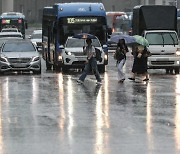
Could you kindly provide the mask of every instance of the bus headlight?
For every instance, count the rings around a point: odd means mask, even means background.
[[[62,61],[62,56],[60,54],[58,57],[58,61]]]
[[[104,60],[108,60],[108,56],[106,55],[104,55]]]

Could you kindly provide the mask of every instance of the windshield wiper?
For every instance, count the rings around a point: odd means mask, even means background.
[[[164,40],[163,33],[161,33],[162,38],[163,42],[163,48],[164,46]]]
[[[169,32],[169,34],[173,41],[174,46],[175,48],[175,41],[171,34]]]

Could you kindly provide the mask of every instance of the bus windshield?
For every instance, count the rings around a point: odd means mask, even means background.
[[[73,17],[69,18],[69,17],[67,18],[60,18],[59,25],[59,34],[60,38],[59,43],[64,44],[66,40],[69,36],[74,36],[74,34],[83,33],[88,33],[97,36],[100,41],[102,44],[106,42],[106,22],[104,17]]]

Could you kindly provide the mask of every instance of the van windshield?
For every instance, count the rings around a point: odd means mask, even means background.
[[[170,32],[155,32],[157,33],[151,32],[153,33],[149,32],[151,33],[147,33],[146,36],[147,41],[148,39],[149,45],[178,45],[178,39],[176,33]]]

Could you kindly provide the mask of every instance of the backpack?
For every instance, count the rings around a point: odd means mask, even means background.
[[[120,51],[122,50],[116,49],[114,56],[114,59],[118,61],[119,61],[125,58],[125,56],[124,52]]]
[[[97,48],[95,48],[96,55],[96,59],[97,61],[102,62],[101,51]]]

